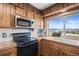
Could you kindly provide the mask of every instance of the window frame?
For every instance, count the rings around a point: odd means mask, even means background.
[[[75,10],[75,11],[65,12],[60,14],[53,17],[53,16],[46,18],[45,19],[46,23],[47,22],[45,25],[47,24],[46,28],[45,26],[46,29],[45,29],[47,33],[45,34],[48,36],[49,36],[48,32],[48,19],[53,18],[57,18],[62,17],[64,21],[63,27],[64,25],[63,29],[64,37],[66,34],[66,21],[67,19],[65,17],[74,15],[75,13],[76,12],[76,13],[79,12],[79,10]]]

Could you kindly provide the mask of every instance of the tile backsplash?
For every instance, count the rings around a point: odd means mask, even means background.
[[[9,41],[9,40],[13,40],[13,36],[12,36],[12,33],[24,33],[24,32],[29,32],[29,30],[26,29],[7,29],[8,28],[0,29],[0,42],[3,42],[3,41]],[[35,36],[35,34],[33,34],[34,32],[32,31],[32,36]],[[5,35],[3,36],[3,35]],[[4,36],[6,36],[4,37]]]

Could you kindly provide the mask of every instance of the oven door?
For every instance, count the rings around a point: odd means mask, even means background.
[[[38,45],[37,41],[30,41],[29,43],[25,43],[19,46],[17,46],[17,56],[37,56],[38,54]]]

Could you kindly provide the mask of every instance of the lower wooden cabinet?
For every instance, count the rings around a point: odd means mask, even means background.
[[[62,51],[62,54],[60,55],[65,56],[78,56],[78,54],[70,52],[71,51]]]
[[[56,42],[44,39],[41,39],[40,44],[40,54],[38,55],[47,56],[78,56],[79,54],[79,47],[77,47],[69,45],[63,44]]]
[[[12,48],[8,49],[2,50],[0,52],[0,56],[16,56],[17,52],[16,53],[16,48]]]
[[[49,47],[50,51],[49,50],[50,56],[57,56],[61,55],[61,51],[56,47]]]
[[[50,56],[48,55],[50,55],[49,50],[50,52],[49,47],[48,41],[44,40],[46,41],[41,40],[40,43],[40,55]]]

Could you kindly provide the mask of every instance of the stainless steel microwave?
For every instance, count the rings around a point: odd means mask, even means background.
[[[29,28],[33,27],[34,23],[34,20],[31,20],[27,18],[21,16],[17,16],[16,14],[15,21],[15,27],[20,27],[25,28]]]

